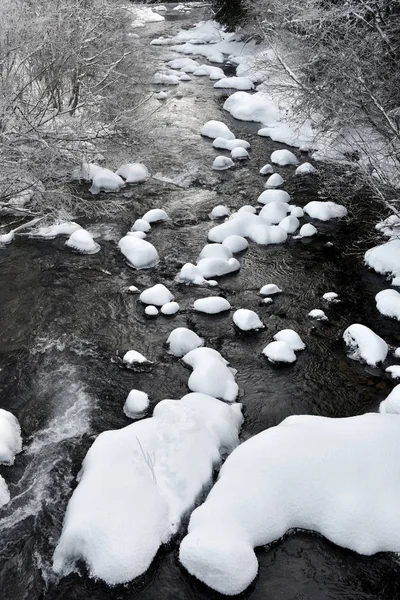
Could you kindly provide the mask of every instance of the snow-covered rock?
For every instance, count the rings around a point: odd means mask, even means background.
[[[170,334],[167,340],[167,344],[169,348],[169,352],[175,356],[181,357],[187,354],[191,351],[204,345],[204,339],[198,336],[196,333],[189,329],[184,327],[180,327],[173,330]]]
[[[132,419],[137,419],[142,418],[145,414],[148,408],[149,404],[149,400],[148,395],[144,392],[136,389],[132,389],[129,393],[126,399],[123,409],[125,415]]]
[[[246,149],[245,149],[241,147],[237,147],[233,149],[232,148],[231,155],[232,159],[243,160],[249,159],[250,158],[249,154]]]
[[[279,222],[279,226],[286,230],[289,234],[293,233],[299,228],[300,224],[299,219],[291,214],[290,215],[285,217]]]
[[[119,242],[119,248],[126,258],[129,265],[136,269],[144,269],[151,268],[157,265],[159,261],[159,256],[157,251],[154,246],[145,240],[131,236],[124,236]]]
[[[79,228],[72,233],[69,238],[65,243],[65,245],[81,253],[86,254],[94,254],[100,251],[100,245],[95,242],[91,234],[85,229]]]
[[[271,162],[280,166],[297,165],[299,164],[297,157],[290,151],[286,149],[277,150],[271,153]]]
[[[302,218],[304,215],[303,209],[301,207],[297,206],[292,206],[291,209],[291,215],[297,218]]]
[[[272,363],[294,363],[296,360],[296,356],[293,350],[289,344],[285,341],[279,340],[281,341],[275,341],[270,343],[264,348],[262,352],[268,359]]]
[[[103,432],[96,439],[84,459],[77,486],[69,502],[64,520],[63,529],[53,557],[53,570],[64,576],[76,569],[76,564],[84,560],[91,576],[112,585],[127,583],[147,571],[161,544],[168,542],[179,529],[182,517],[187,514],[206,485],[211,481],[213,470],[221,461],[220,452],[229,453],[238,443],[238,431],[243,421],[240,404],[229,405],[209,396],[189,394],[180,400],[163,400],[156,406],[152,418],[144,419],[121,429]]]
[[[254,207],[250,205],[243,205],[243,206],[239,208],[237,212],[239,213],[244,212],[248,212],[254,214],[258,213],[257,212],[257,209]]]
[[[376,304],[378,311],[382,314],[386,316],[400,320],[400,294],[395,290],[391,289],[387,289],[380,292],[375,296]]]
[[[248,248],[248,244],[247,240],[243,237],[238,235],[230,235],[224,239],[222,245],[228,249],[232,254],[234,254],[242,252]]]
[[[146,316],[150,318],[154,318],[158,316],[159,315],[159,311],[156,306],[152,305],[147,305],[145,308],[145,312]]]
[[[299,233],[299,237],[311,237],[315,236],[318,232],[314,225],[310,223],[305,223],[300,229]]]
[[[262,204],[267,204],[273,202],[290,203],[290,196],[285,190],[268,189],[261,193],[261,194],[256,201]]]
[[[131,294],[135,294],[139,293],[139,288],[136,286],[132,285],[128,287],[128,292]]]
[[[125,234],[128,236],[137,237],[135,238],[141,239],[145,239],[147,236],[145,232],[143,231],[129,231]]]
[[[372,248],[365,253],[364,260],[367,265],[378,273],[383,275],[387,274],[394,278],[400,277],[400,239],[394,239]]]
[[[254,89],[254,83],[250,79],[243,77],[229,77],[221,79],[214,84],[214,88],[221,89],[232,89],[241,90],[245,91]]]
[[[32,230],[28,233],[29,237],[38,238],[49,239],[53,239],[59,236],[71,236],[76,230],[82,229],[80,225],[72,221],[60,221],[48,226],[42,226]]]
[[[257,575],[258,563],[253,548],[279,540],[288,530],[300,528],[318,532],[337,545],[368,555],[383,551],[400,552],[400,502],[400,480],[397,476],[400,447],[400,420],[393,415],[377,414],[366,414],[348,418],[332,418],[305,415],[289,417],[278,426],[269,428],[241,444],[226,461],[215,484],[205,502],[192,513],[188,528],[188,533],[181,543],[179,558],[184,567],[195,577],[222,594],[235,595],[244,591]]]
[[[391,365],[385,369],[385,372],[389,373],[392,378],[395,379],[400,379],[400,365]]]
[[[388,351],[388,346],[384,340],[367,327],[361,324],[353,324],[347,328],[343,334],[343,338],[349,352],[349,358],[356,360],[363,361],[372,366],[376,366],[378,363],[382,363],[386,358]]]
[[[218,362],[225,366],[229,364],[228,362],[219,352],[212,348],[204,347],[200,347],[190,351],[182,357],[183,362],[192,368],[193,370],[200,367],[206,363],[211,361]]]
[[[144,304],[152,305],[160,307],[170,302],[174,299],[173,295],[164,284],[159,283],[151,287],[146,289],[141,293],[139,297],[140,301]]]
[[[219,64],[224,64],[224,56],[222,52],[216,48],[216,44],[208,45],[202,45],[195,43],[185,42],[187,43],[171,46],[171,50],[175,52],[182,53],[186,55],[200,56],[205,58],[211,62]],[[196,71],[192,74],[196,75]]]
[[[143,219],[137,219],[133,225],[131,229],[132,231],[137,232],[142,232],[146,233],[150,231],[151,227],[149,222]]]
[[[310,201],[304,208],[304,212],[308,214],[312,218],[314,218],[323,221],[327,221],[333,219],[341,218],[347,215],[347,209],[343,206],[333,202],[329,201]]]
[[[193,76],[208,76],[210,80],[215,81],[220,79],[225,76],[224,71],[219,67],[202,64],[193,72]]]
[[[178,312],[179,312],[180,308],[179,304],[176,302],[168,302],[161,307],[161,313],[166,316],[170,316],[174,315]]]
[[[188,58],[180,58],[169,61],[167,64],[170,68],[180,70],[186,73],[193,73],[199,66],[199,62],[195,60]]]
[[[71,178],[74,180],[90,182],[92,181],[96,173],[103,170],[103,167],[95,163],[88,163],[84,160],[80,165],[74,168],[71,174]]]
[[[214,244],[208,244],[204,246],[199,255],[197,260],[199,261],[206,258],[219,258],[225,260],[229,260],[232,256],[232,252],[225,245],[216,243]]]
[[[282,293],[282,290],[275,284],[267,284],[263,286],[262,286],[259,292],[260,295],[265,296],[269,296],[277,294]]]
[[[227,260],[220,258],[206,258],[202,259],[197,263],[197,267],[202,275],[205,279],[209,279],[215,277],[219,277],[238,271],[240,268],[240,264],[236,259],[232,257]]]
[[[219,138],[223,138],[229,140],[235,139],[235,136],[223,122],[214,120],[210,120],[204,125],[201,130],[201,135],[213,139]]]
[[[191,81],[191,77],[187,74],[183,73],[185,74],[183,74],[179,76],[179,80],[185,82]]]
[[[195,301],[193,306],[196,311],[208,314],[217,314],[231,309],[230,303],[224,298],[217,296],[212,296],[210,297],[202,298]]]
[[[169,216],[168,215],[164,210],[160,209],[151,209],[143,215],[142,220],[147,222],[151,224],[156,222],[169,220]]]
[[[230,402],[234,402],[238,394],[238,386],[234,378],[234,374],[231,369],[227,367],[226,362],[223,358],[217,351],[207,352],[207,348],[200,348],[190,352],[190,357],[183,357],[184,362],[194,369],[188,380],[188,388],[194,392],[205,394]]]
[[[267,98],[269,97],[261,93],[250,94],[244,91],[238,91],[230,96],[225,102],[223,108],[238,120],[265,123],[275,123],[279,116],[278,111],[272,102]]]
[[[338,298],[338,294],[334,292],[325,292],[322,297],[325,301],[335,303],[335,302],[339,302]]]
[[[254,311],[247,309],[239,309],[234,312],[233,316],[233,320],[235,324],[240,330],[244,331],[259,330],[264,328],[264,326],[258,315]]]
[[[178,282],[182,282],[188,284],[201,285],[205,285],[210,283],[203,277],[199,268],[195,265],[191,263],[185,263],[182,267],[176,278]]]
[[[150,362],[146,357],[137,351],[133,350],[128,350],[123,357],[123,362],[128,366],[133,366],[136,364],[141,364]]]
[[[126,183],[137,183],[146,181],[149,177],[149,172],[147,168],[143,164],[139,163],[128,163],[121,166],[116,172],[121,178],[125,179]]]
[[[299,334],[292,329],[284,329],[274,334],[274,340],[278,341],[282,341],[286,343],[291,347],[293,351],[299,351],[305,349],[306,347]]]
[[[153,84],[158,85],[179,85],[179,79],[177,76],[173,75],[169,75],[165,73],[158,72],[154,74],[153,79]]]
[[[221,171],[223,170],[227,170],[233,167],[234,163],[232,159],[221,155],[221,156],[216,157],[214,161],[213,160],[212,169],[215,170]]]
[[[395,386],[385,400],[380,403],[379,410],[380,413],[396,414],[400,414],[400,384]]]
[[[230,219],[219,225],[212,228],[208,234],[208,239],[213,242],[222,243],[228,236],[237,235],[250,239],[258,244],[264,245],[273,244],[279,244],[285,242],[287,238],[287,233],[284,229],[277,226],[270,225],[270,222],[257,215],[252,214],[246,211],[233,214]]]
[[[118,175],[112,171],[104,168],[100,168],[94,172],[92,179],[92,186],[88,189],[93,195],[97,195],[99,192],[103,191],[107,193],[112,192],[118,192],[125,184],[124,180]]]
[[[260,169],[259,174],[262,175],[269,175],[273,173],[273,168],[270,164],[266,164]]]
[[[316,168],[310,163],[309,162],[305,162],[296,168],[295,173],[295,175],[316,174],[318,172]]]
[[[327,317],[324,311],[320,309],[312,309],[308,314],[307,316],[317,320],[327,320]]]
[[[266,189],[267,188],[276,188],[284,184],[284,179],[277,173],[273,173],[275,174],[270,175],[265,184]]]
[[[285,218],[287,214],[290,210],[289,206],[283,202],[271,202],[264,205],[258,216],[266,220],[271,224],[277,224],[281,222]]]
[[[13,465],[16,454],[20,453],[22,449],[22,442],[20,425],[16,417],[10,412],[0,408],[0,464],[5,465]]]
[[[230,215],[230,211],[228,207],[225,205],[216,205],[211,211],[208,216],[212,220],[227,217]]]

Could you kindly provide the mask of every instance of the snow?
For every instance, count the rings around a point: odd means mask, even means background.
[[[223,122],[214,120],[210,120],[202,127],[201,131],[201,135],[213,139],[219,138],[223,138],[227,140],[231,140],[235,139],[235,136]]]
[[[285,203],[281,202],[270,202],[262,207],[259,216],[267,221],[271,224],[277,224],[281,222],[285,218],[287,214],[290,210],[289,206]]]
[[[21,452],[22,448],[22,442],[20,425],[16,417],[10,412],[0,408],[0,464],[5,465],[14,465],[15,455]]]
[[[238,235],[230,235],[225,238],[223,242],[223,246],[227,248],[233,254],[240,253],[248,248],[248,244],[247,240],[243,237]]]
[[[216,591],[228,595],[235,595],[244,591],[257,575],[258,563],[253,549],[280,539],[288,530],[299,528],[318,532],[335,544],[362,554],[371,555],[381,551],[400,552],[400,505],[398,501],[400,490],[398,459],[400,448],[400,420],[393,415],[377,414],[366,414],[348,418],[332,418],[305,415],[289,417],[276,427],[271,427],[241,444],[228,458],[222,468],[218,479],[204,503],[192,513],[188,528],[188,533],[181,543],[179,559],[187,571]]]
[[[400,384],[395,386],[385,400],[380,403],[379,410],[380,413],[396,414],[400,414]]]
[[[245,211],[236,213],[228,220],[223,223],[212,228],[208,234],[208,239],[213,242],[221,243],[229,236],[234,235],[238,235],[242,237],[248,238],[259,244],[265,245],[285,242],[287,238],[287,232],[278,226],[271,226],[269,222],[259,216],[258,216]]]
[[[155,267],[159,262],[159,256],[157,251],[154,246],[145,240],[130,236],[124,236],[119,242],[119,248],[126,258],[130,266],[136,269],[144,269]]]
[[[160,22],[165,20],[164,16],[158,14],[154,12],[151,8],[142,6],[138,7],[129,7],[129,11],[133,16],[134,20],[132,21],[131,26],[135,28],[144,27],[146,23],[153,23]]]
[[[138,232],[136,231],[148,233],[151,229],[149,222],[143,219],[137,219],[133,225],[131,229],[133,231]]]
[[[170,334],[167,340],[167,345],[168,343],[170,353],[177,357],[181,357],[187,354],[191,351],[204,345],[204,339],[198,336],[196,333],[189,329],[184,327],[180,327],[173,330]]]
[[[286,149],[277,150],[271,153],[271,162],[280,166],[297,165],[299,164],[297,157],[290,151]]]
[[[205,285],[209,283],[205,280],[197,266],[190,263],[186,263],[181,269],[177,277],[177,281],[182,282],[189,284],[191,283],[195,285]]]
[[[315,236],[318,232],[314,225],[310,223],[306,223],[300,228],[299,237],[311,237]]]
[[[264,348],[262,352],[268,359],[272,363],[294,363],[296,360],[296,356],[293,350],[289,344],[285,341],[275,341],[270,343]]]
[[[297,206],[292,206],[291,209],[291,215],[297,218],[302,218],[304,215],[303,209],[301,207]]]
[[[156,284],[151,287],[146,289],[140,294],[139,298],[142,303],[161,307],[165,304],[170,302],[175,298],[172,294],[164,284]]]
[[[100,251],[100,245],[95,242],[91,234],[87,231],[85,229],[79,228],[72,233],[69,238],[65,243],[65,245],[81,253],[88,254],[94,254]]]
[[[265,184],[266,189],[267,188],[275,188],[280,186],[284,184],[284,179],[277,173],[273,173],[275,174],[270,175]]]
[[[90,448],[83,462],[78,485],[69,501],[60,538],[53,557],[53,570],[64,577],[76,569],[76,562],[85,561],[90,576],[112,585],[127,583],[147,570],[161,545],[168,542],[179,529],[182,517],[190,510],[203,489],[211,480],[214,468],[221,462],[220,452],[229,453],[238,443],[238,431],[243,421],[240,404],[228,405],[207,395],[189,394],[180,400],[163,400],[154,408],[153,417],[138,421],[124,428],[101,433]]]
[[[241,160],[249,159],[250,157],[246,149],[245,149],[241,147],[237,147],[233,149],[232,148],[231,155],[232,159],[236,159]]]
[[[128,287],[128,289],[129,293],[133,294],[134,293],[139,293],[139,289],[136,286],[132,285]]]
[[[395,349],[393,353],[394,356],[398,358],[400,358],[400,347],[399,347]]]
[[[194,76],[208,76],[211,81],[219,80],[225,76],[224,71],[219,67],[212,66],[201,64],[193,73]]]
[[[124,180],[118,175],[112,171],[104,168],[99,168],[101,169],[96,170],[92,178],[92,186],[88,189],[93,195],[97,195],[101,190],[107,193],[112,192],[118,192],[125,184]]]
[[[308,314],[307,316],[317,320],[327,320],[327,317],[324,311],[320,309],[312,309]]]
[[[261,93],[250,94],[244,91],[238,91],[230,96],[225,102],[223,108],[235,118],[239,120],[266,123],[275,123],[279,116],[279,112],[268,96]]]
[[[207,352],[207,348],[200,348],[190,352],[190,357],[183,357],[184,362],[192,367],[193,371],[188,380],[188,388],[194,392],[205,394],[230,402],[234,402],[238,394],[238,386],[234,378],[234,374],[230,368],[225,364],[226,362],[223,358],[217,351]]]
[[[153,84],[158,85],[174,85],[172,86],[179,85],[180,80],[178,76],[173,75],[169,75],[164,73],[158,72],[154,74],[153,79]]]
[[[156,222],[169,220],[169,218],[167,214],[164,210],[160,209],[151,209],[143,215],[142,220],[146,221],[149,223],[154,223]]]
[[[317,169],[310,163],[309,162],[305,162],[296,168],[295,173],[295,175],[314,174],[318,173]]]
[[[181,45],[177,45],[171,46],[171,50],[180,53],[187,55],[200,56],[205,58],[211,62],[219,64],[223,64],[224,60],[224,56],[221,51],[213,47],[213,45],[209,46],[201,46],[197,44],[193,44],[188,42]]]
[[[382,314],[386,316],[400,320],[400,294],[396,291],[392,289],[387,289],[380,292],[375,296],[376,304],[378,311]]]
[[[214,88],[221,89],[232,89],[241,90],[245,91],[254,89],[254,83],[250,79],[243,77],[229,77],[221,79],[214,84]]]
[[[188,58],[179,58],[170,61],[167,63],[170,68],[180,70],[186,73],[193,73],[199,66],[198,61]]]
[[[273,168],[270,164],[266,164],[260,169],[259,174],[262,175],[269,175],[273,173]]]
[[[48,239],[52,239],[58,236],[70,236],[77,230],[81,229],[80,225],[72,221],[59,221],[51,225],[39,227],[29,232],[29,237]]]
[[[149,172],[147,168],[143,164],[139,163],[128,163],[121,166],[116,172],[121,178],[125,179],[126,183],[137,183],[146,181],[149,177]]]
[[[95,163],[88,163],[85,161],[83,161],[82,164],[74,168],[71,174],[72,179],[75,180],[90,182],[94,179],[95,174],[103,170],[103,167]]]
[[[279,226],[286,230],[289,233],[293,233],[299,228],[300,224],[300,223],[297,217],[296,217],[291,214],[291,215],[287,216],[284,218],[279,222]]]
[[[256,201],[262,204],[267,204],[271,202],[275,202],[290,203],[290,195],[286,191],[282,190],[268,189],[261,193],[261,194]]]
[[[293,351],[299,351],[305,349],[306,347],[299,334],[292,329],[284,329],[274,334],[274,340],[278,341],[282,341],[289,345]]]
[[[275,284],[267,284],[263,286],[262,286],[259,292],[260,295],[265,296],[276,295],[274,294],[282,293],[282,290]]]
[[[189,75],[184,73],[185,74],[182,74],[179,78],[180,81],[187,82],[192,80],[190,76]]]
[[[327,221],[331,219],[341,218],[347,215],[347,210],[345,207],[331,201],[310,201],[304,208],[304,212],[308,214],[312,218],[314,218],[323,221]]]
[[[254,207],[250,205],[243,205],[243,206],[239,208],[237,212],[239,213],[244,212],[248,212],[254,214],[258,213],[257,212],[257,209]]]
[[[400,379],[400,365],[394,365],[387,367],[385,370],[385,372],[389,373],[393,379]]]
[[[175,315],[180,309],[180,305],[176,302],[168,302],[161,307],[161,313],[166,316],[170,316]]]
[[[227,217],[230,215],[230,211],[228,207],[225,205],[219,205],[215,207],[214,207],[210,213],[208,214],[209,218],[213,220],[222,218]]]
[[[142,354],[137,351],[133,350],[128,350],[123,357],[123,362],[128,366],[132,366],[135,364],[141,364],[149,362]]]
[[[219,352],[214,349],[206,347],[200,347],[202,348],[197,348],[190,351],[182,358],[183,362],[192,368],[193,370],[200,367],[204,364],[210,362],[219,362],[226,367],[229,363]]]
[[[259,317],[254,311],[247,309],[239,309],[234,312],[233,316],[233,320],[235,324],[239,329],[243,331],[247,331],[263,329],[264,326]]]
[[[146,316],[149,317],[153,318],[158,316],[159,315],[159,311],[156,306],[152,305],[148,305],[147,307],[146,305],[145,312]]]
[[[214,244],[208,244],[204,246],[199,255],[197,260],[199,261],[205,258],[218,258],[228,260],[232,257],[232,253],[226,246],[221,244],[216,243]]]
[[[213,170],[218,170],[220,171],[229,169],[233,167],[234,163],[231,158],[230,158],[223,156],[217,156],[213,162],[212,167]]]
[[[327,292],[323,294],[322,298],[328,302],[339,302],[338,298],[338,294],[334,292]]]
[[[195,301],[193,306],[196,311],[208,314],[215,314],[226,311],[230,310],[231,306],[229,302],[224,298],[216,296],[212,296],[199,299]]]
[[[398,237],[400,232],[400,217],[394,214],[393,214],[388,217],[382,221],[376,224],[375,229],[385,236],[390,237]]]
[[[144,416],[148,408],[149,404],[149,400],[148,396],[145,392],[135,389],[134,389],[129,392],[124,405],[123,410],[126,416],[132,419],[136,419],[140,418]]]
[[[164,100],[168,98],[168,94],[165,91],[161,91],[156,94],[155,93],[155,98],[159,100]]]
[[[387,274],[395,278],[400,276],[400,239],[393,239],[381,245],[373,247],[365,253],[364,260],[367,265],[378,273],[383,275]]]
[[[343,338],[349,352],[349,358],[365,362],[371,366],[375,366],[385,360],[388,352],[388,346],[384,340],[367,327],[361,324],[353,324],[347,328],[343,334]]]
[[[249,142],[239,139],[226,140],[225,138],[217,137],[213,142],[213,147],[219,149],[223,149],[231,151],[236,148],[242,148],[246,150],[250,148]]]
[[[128,231],[125,235],[135,237],[141,239],[145,239],[147,236],[145,232],[141,231]]]

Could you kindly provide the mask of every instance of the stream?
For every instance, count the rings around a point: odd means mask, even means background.
[[[165,342],[172,329],[183,326],[192,328],[236,368],[245,421],[241,435],[242,441],[290,416],[303,413],[340,418],[374,410],[394,385],[378,371],[347,359],[341,336],[347,325],[359,322],[372,328],[393,345],[400,346],[398,324],[376,312],[374,298],[385,280],[362,266],[362,252],[373,244],[373,226],[380,214],[367,198],[348,198],[349,217],[340,222],[316,223],[320,235],[315,238],[289,241],[283,245],[263,247],[252,244],[240,258],[240,272],[221,278],[217,290],[177,284],[174,279],[182,264],[195,261],[212,225],[207,215],[216,204],[226,204],[233,210],[256,201],[264,186],[258,170],[267,162],[272,151],[284,147],[256,134],[260,125],[236,121],[222,110],[224,94],[214,89],[208,78],[196,77],[178,87],[183,97],[170,97],[162,106],[154,97],[138,109],[143,125],[131,158],[147,165],[153,177],[146,183],[121,190],[125,208],[114,215],[94,221],[78,220],[95,235],[102,251],[91,256],[74,253],[64,247],[65,239],[35,240],[23,235],[0,251],[0,405],[17,416],[22,428],[24,448],[12,467],[0,467],[11,491],[11,502],[0,510],[0,600],[200,600],[223,598],[187,574],[177,561],[179,540],[188,524],[168,546],[161,548],[149,572],[129,585],[112,588],[89,578],[84,570],[59,580],[51,570],[51,558],[61,530],[63,518],[83,458],[96,436],[104,430],[124,427],[131,423],[121,409],[129,389],[136,388],[148,391],[152,408],[163,398],[179,398],[187,393],[188,370],[165,350]],[[257,552],[260,568],[256,582],[240,597],[255,600],[394,600],[400,598],[400,568],[397,558],[387,553],[365,558],[309,532],[296,532]],[[162,260],[155,269],[136,271],[127,266],[117,247],[118,241],[143,213],[152,208],[164,208],[172,220],[154,225],[148,239],[157,249]],[[251,142],[251,160],[233,170],[220,173],[210,170],[216,153],[209,140],[199,137],[201,126],[209,119],[221,119],[241,138]],[[149,45],[152,38],[176,33],[180,27],[190,27],[202,18],[204,9],[197,8],[185,15],[168,13],[165,22],[146,25],[131,42],[143,49],[150,77],[159,68],[168,49]],[[234,310],[243,306],[257,312],[267,328],[248,336],[235,331],[230,313],[212,316],[193,313],[193,300],[211,294],[227,296]],[[281,328],[294,328],[308,345],[293,367],[272,367],[261,354],[262,349]],[[175,316],[147,320],[137,295],[127,294],[127,286],[136,285],[140,290],[162,282],[173,292],[182,310]],[[319,197],[319,179],[311,176],[294,177],[291,168],[278,168],[295,203],[301,206]],[[133,347],[154,362],[153,369],[139,372],[121,368],[119,357]],[[257,293],[262,285],[273,282],[284,290],[270,305],[263,304]],[[323,322],[306,317],[313,307],[325,310],[330,320]],[[320,298],[326,291],[337,291],[342,302],[329,305]],[[80,192],[91,198],[83,185]]]

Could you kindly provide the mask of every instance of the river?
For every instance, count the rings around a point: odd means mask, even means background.
[[[63,515],[84,455],[99,432],[129,425],[121,407],[130,388],[148,389],[152,407],[163,398],[179,398],[187,392],[188,369],[165,352],[164,344],[172,328],[189,325],[238,369],[237,379],[245,417],[243,440],[299,412],[340,418],[374,410],[392,387],[379,370],[370,369],[347,359],[341,339],[345,327],[357,321],[373,328],[389,342],[400,346],[396,325],[375,311],[374,295],[382,288],[383,279],[362,267],[362,251],[372,243],[369,235],[377,210],[367,198],[349,198],[349,218],[341,222],[318,224],[319,237],[266,248],[253,244],[240,259],[241,271],[221,279],[219,292],[227,297],[234,308],[246,307],[257,311],[266,325],[265,331],[243,337],[233,329],[231,315],[210,316],[195,314],[191,308],[194,298],[210,295],[207,289],[178,285],[173,279],[184,262],[194,262],[210,229],[209,210],[217,204],[228,204],[231,209],[254,203],[263,188],[259,168],[269,160],[270,152],[283,146],[256,135],[257,125],[236,121],[222,111],[222,97],[204,77],[179,85],[183,95],[169,100],[158,111],[159,101],[153,98],[137,111],[143,124],[131,160],[144,161],[153,176],[147,183],[121,191],[126,208],[103,220],[78,221],[96,234],[102,251],[89,257],[67,251],[63,239],[40,241],[21,236],[0,251],[0,405],[16,414],[23,430],[24,448],[13,467],[1,468],[13,498],[0,512],[0,596],[2,600],[196,600],[221,597],[190,577],[177,562],[179,537],[160,550],[148,574],[128,585],[112,588],[88,578],[84,571],[59,580],[51,571],[51,558],[62,527]],[[400,569],[396,557],[386,554],[365,557],[340,548],[313,533],[297,532],[258,552],[260,567],[258,578],[241,597],[262,600],[393,600],[400,597]],[[137,218],[150,208],[165,208],[172,220],[153,227],[150,237],[162,260],[154,270],[136,272],[127,266],[116,244]],[[224,120],[237,136],[251,142],[251,160],[232,171],[217,174],[210,169],[215,153],[210,142],[198,136],[202,125],[209,119]],[[150,76],[159,68],[165,49],[148,45],[153,38],[174,33],[181,26],[189,27],[202,17],[202,8],[185,15],[178,14],[139,30],[140,37],[131,41],[142,49]],[[273,369],[260,353],[278,329],[293,327],[307,343],[307,350],[299,355],[295,366]],[[182,309],[174,318],[146,319],[137,296],[126,293],[130,284],[143,289],[162,281],[175,295]],[[300,206],[318,197],[318,178],[288,178],[286,169],[278,169],[287,179],[286,188]],[[119,357],[130,348],[138,349],[155,363],[151,371],[135,372],[121,368]],[[257,293],[261,285],[273,281],[285,291],[270,305],[263,305]],[[326,310],[329,321],[319,323],[305,316],[314,307]],[[325,306],[320,297],[327,291],[337,291],[342,302]]]

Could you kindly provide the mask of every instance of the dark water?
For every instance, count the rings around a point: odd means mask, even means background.
[[[233,328],[231,315],[208,317],[192,312],[193,299],[210,294],[209,290],[178,285],[173,280],[182,263],[195,260],[211,226],[207,214],[214,205],[225,202],[233,209],[255,201],[264,186],[258,171],[279,145],[256,135],[258,126],[235,121],[221,111],[221,99],[208,80],[198,79],[180,86],[184,97],[168,100],[161,111],[153,112],[160,104],[153,98],[139,113],[145,125],[137,135],[140,143],[133,149],[131,159],[145,162],[154,176],[147,184],[121,191],[126,209],[87,227],[97,235],[102,251],[92,257],[74,254],[64,248],[64,240],[34,241],[22,236],[0,252],[0,405],[16,414],[24,431],[24,450],[12,468],[0,468],[10,487],[12,501],[0,511],[0,600],[92,600],[203,599],[220,597],[186,574],[177,561],[178,539],[160,551],[147,575],[129,585],[112,589],[87,577],[84,572],[57,581],[51,571],[51,557],[61,529],[63,516],[80,464],[95,436],[105,430],[130,424],[121,409],[128,390],[138,387],[148,392],[153,406],[163,398],[179,398],[187,392],[188,369],[165,352],[164,344],[171,329],[187,325],[206,339],[207,345],[216,348],[238,369],[237,380],[246,418],[242,434],[243,439],[279,422],[288,415],[302,413],[341,417],[374,409],[393,387],[380,370],[368,369],[346,358],[340,337],[345,327],[357,321],[374,328],[393,345],[400,345],[398,327],[375,311],[374,294],[384,286],[383,279],[361,267],[362,251],[374,242],[365,238],[377,216],[368,199],[349,198],[350,218],[341,223],[318,224],[320,235],[314,240],[292,241],[282,246],[264,248],[252,245],[242,257],[240,273],[223,278],[214,293],[226,296],[234,309],[245,306],[257,310],[267,330],[250,336],[239,335]],[[392,600],[400,597],[399,565],[392,555],[364,557],[338,547],[311,533],[299,532],[259,552],[260,570],[258,579],[242,597],[269,600],[369,599]],[[154,207],[163,207],[173,219],[166,224],[154,225],[148,239],[156,246],[162,259],[158,267],[148,272],[130,270],[115,245],[137,217]],[[209,169],[215,154],[210,142],[199,137],[200,126],[210,118],[222,118],[240,136],[252,142],[251,161],[231,172],[216,174]],[[163,281],[174,293],[182,309],[176,317],[147,320],[137,297],[126,293],[127,286],[135,284],[142,289]],[[274,368],[259,354],[275,332],[284,327],[293,327],[307,343],[307,351],[299,354],[297,364],[288,368]],[[131,43],[144,46],[150,77],[168,50],[147,46],[152,38],[200,20],[200,10],[189,16],[174,15],[174,20],[139,30],[141,38]],[[293,177],[291,169],[279,169],[297,205],[318,198],[319,179]],[[150,371],[136,372],[122,369],[117,358],[134,347],[155,363]],[[258,289],[269,281],[277,284],[285,291],[268,306],[260,304]],[[317,323],[305,316],[316,307],[325,309],[330,321]],[[343,302],[325,306],[321,298],[325,291],[336,291]]]

